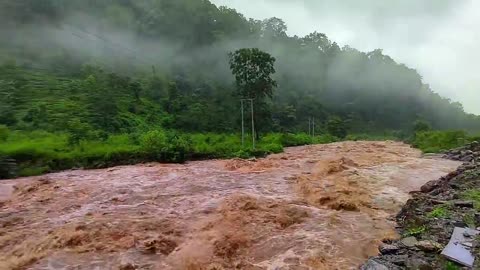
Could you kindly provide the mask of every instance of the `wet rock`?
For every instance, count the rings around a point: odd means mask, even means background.
[[[468,227],[468,225],[463,221],[454,221],[453,224],[454,227],[459,227],[463,228],[464,227]]]
[[[393,266],[392,268],[392,265],[403,267],[406,265],[406,262],[408,258],[408,255],[383,255],[381,259],[381,261],[391,263],[388,265],[390,270],[391,269],[395,267]]]
[[[426,270],[434,270],[434,269],[431,263],[424,259],[417,257],[409,257],[406,263],[407,267],[407,269]]]
[[[395,245],[387,244],[382,244],[379,248],[380,253],[384,255],[393,254],[397,253],[399,251],[399,247]]]
[[[436,252],[440,251],[443,247],[442,245],[434,241],[428,240],[424,240],[416,243],[415,246],[416,247],[423,251],[428,252]]]
[[[403,238],[400,242],[405,246],[408,247],[414,247],[418,242],[416,238],[412,236],[410,237]]]
[[[474,203],[471,201],[457,201],[453,204],[457,207],[473,208],[474,207]]]
[[[432,191],[438,187],[439,187],[442,182],[441,180],[433,180],[428,182],[420,188],[423,193],[428,193]]]
[[[389,270],[389,267],[385,266],[385,265],[380,263],[373,259],[371,259],[359,269],[364,270]]]

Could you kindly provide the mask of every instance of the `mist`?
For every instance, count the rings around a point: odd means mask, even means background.
[[[370,51],[379,48],[396,60],[416,69],[435,92],[463,104],[466,111],[471,113],[480,114],[480,78],[478,74],[480,59],[480,33],[477,29],[480,25],[480,2],[472,0],[383,1],[373,0],[363,1],[299,0],[295,1],[261,0],[212,0],[213,3],[234,8],[248,17],[262,19],[276,16],[287,22],[289,35],[303,36],[314,31],[325,33],[331,39],[342,45],[349,45],[362,51]]]

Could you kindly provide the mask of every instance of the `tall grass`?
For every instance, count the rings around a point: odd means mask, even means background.
[[[263,136],[256,144],[253,150],[251,136],[247,136],[243,146],[239,134],[216,134],[212,133],[196,134],[186,134],[164,130],[152,130],[141,134],[127,134],[111,135],[105,139],[85,139],[76,144],[72,145],[68,134],[39,131],[30,132],[22,131],[9,132],[0,142],[0,155],[3,160],[14,160],[16,165],[15,176],[27,176],[74,168],[98,168],[119,165],[153,161],[168,162],[182,162],[192,159],[227,158],[237,157],[244,158],[282,152],[284,147],[291,146],[305,145],[315,143],[329,143],[337,139],[328,135],[318,136],[314,138],[306,134],[278,134],[274,133]],[[1,173],[0,178],[12,177],[12,172]]]
[[[426,131],[424,132],[420,132],[416,134],[412,142],[413,146],[420,149],[424,152],[429,153],[436,153],[459,147],[464,145],[469,142],[473,140],[473,138],[468,136],[468,134],[464,131]]]
[[[247,135],[243,146],[239,134],[218,134],[212,133],[188,134],[165,130],[153,130],[140,133],[111,135],[106,138],[86,139],[72,145],[68,134],[62,133],[51,133],[43,131],[12,131],[2,128],[0,139],[0,164],[6,163],[0,171],[0,178],[6,178],[14,176],[27,176],[74,168],[96,168],[153,161],[166,162],[182,162],[193,159],[228,158],[236,157],[245,158],[282,152],[284,147],[335,142],[339,139],[327,134],[323,134],[313,138],[306,133],[292,134],[286,134],[272,133],[264,135],[256,144],[255,150],[252,146],[252,137]],[[417,133],[412,142],[414,146],[425,152],[437,152],[461,146],[474,139],[462,131],[428,131]],[[346,140],[375,140],[396,139],[396,136],[376,136],[361,134],[347,136]]]

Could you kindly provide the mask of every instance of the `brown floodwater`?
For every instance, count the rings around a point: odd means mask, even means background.
[[[397,237],[393,216],[409,198],[409,192],[417,190],[428,181],[436,179],[456,169],[461,163],[437,158],[422,158],[419,151],[399,142],[342,142],[330,144],[289,148],[283,153],[256,160],[215,160],[190,162],[186,164],[147,164],[96,170],[79,170],[48,174],[43,176],[0,181],[0,269],[186,269],[190,270],[251,269],[356,269],[368,257],[377,254],[377,246],[382,239]]]

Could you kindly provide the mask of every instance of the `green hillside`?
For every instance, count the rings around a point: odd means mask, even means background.
[[[471,133],[480,132],[480,117],[465,113],[462,106],[436,94],[415,70],[396,62],[380,50],[361,52],[348,46],[341,48],[324,34],[316,32],[304,37],[288,36],[286,23],[276,17],[260,21],[246,18],[234,10],[224,7],[217,7],[206,0],[119,0],[115,1],[55,0],[0,1],[1,44],[0,50],[0,163],[9,164],[6,160],[15,160],[17,174],[25,175],[75,167],[96,167],[149,160],[180,161],[190,158],[245,156],[281,151],[283,146],[330,141],[343,138],[346,134],[404,138],[412,136],[416,130],[415,123],[423,123],[436,130],[462,130]],[[272,96],[255,102],[258,146],[253,153],[249,144],[242,147],[239,134],[241,129],[240,96],[230,69],[228,53],[241,48],[258,48],[276,58],[273,77],[276,83]],[[315,119],[316,137],[308,136],[310,119]],[[246,113],[245,122],[251,120]]]

